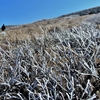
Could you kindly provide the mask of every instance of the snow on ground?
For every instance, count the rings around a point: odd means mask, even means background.
[[[100,23],[100,13],[96,14],[95,14],[91,16],[84,21],[89,22],[92,24],[95,24]]]
[[[2,31],[4,32],[0,32],[0,35],[7,35],[6,32]]]

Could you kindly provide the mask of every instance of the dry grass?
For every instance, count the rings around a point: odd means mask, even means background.
[[[77,16],[73,17],[75,16],[70,17],[66,17],[58,18],[47,20],[43,20],[30,24],[22,25],[20,26],[8,27],[5,32],[7,33],[7,36],[4,37],[0,36],[0,39],[1,41],[6,39],[3,39],[6,38],[8,40],[13,42],[17,40],[21,41],[26,40],[30,37],[32,36],[32,37],[36,36],[40,36],[44,34],[44,31],[47,35],[48,32],[53,32],[55,28],[57,31],[61,31],[61,29],[66,29],[71,28],[75,26],[79,27],[82,23],[83,21],[90,17],[90,15],[87,15],[83,16]]]
[[[15,45],[17,46],[13,48],[12,45],[14,46],[16,42],[13,42],[6,40],[5,45],[1,45],[0,52],[0,99],[3,100],[57,100],[95,100],[93,99],[99,100],[100,98],[100,61],[98,60],[100,56],[100,46],[99,42],[100,32],[98,35],[98,30],[91,26],[85,25],[81,26],[83,27],[77,28],[75,27],[71,29],[67,30],[61,30],[61,32],[56,32],[56,31],[48,33],[49,34],[42,33],[40,34],[44,34],[43,37],[37,37],[29,38],[28,36],[28,40],[22,41],[24,39],[19,39],[20,42]],[[3,47],[8,45],[8,49],[6,51]],[[23,38],[25,38],[22,33],[21,35],[18,31],[19,36],[23,36]],[[10,33],[12,31],[9,31],[9,35]]]

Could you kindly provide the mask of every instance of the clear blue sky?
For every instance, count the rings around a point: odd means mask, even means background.
[[[0,27],[2,24],[9,25],[15,25],[31,23],[38,20],[44,19],[48,19],[53,18],[66,14],[82,10],[93,7],[100,6],[100,0],[0,0]]]

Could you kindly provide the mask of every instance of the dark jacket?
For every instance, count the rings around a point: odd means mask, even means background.
[[[1,28],[2,31],[6,30],[5,29],[5,25],[3,24]]]

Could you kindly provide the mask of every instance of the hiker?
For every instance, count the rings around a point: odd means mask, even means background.
[[[3,24],[1,28],[2,31],[6,30],[5,29],[5,25]]]

